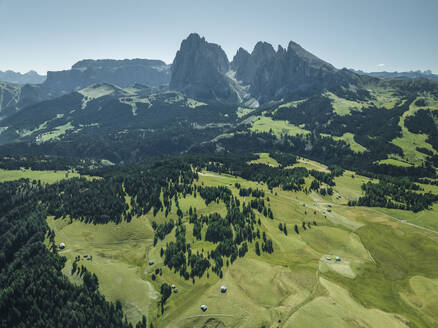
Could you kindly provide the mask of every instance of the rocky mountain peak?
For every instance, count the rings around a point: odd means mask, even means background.
[[[257,99],[261,103],[276,99],[305,96],[341,85],[347,86],[350,82],[355,80],[352,75],[336,69],[336,68],[307,51],[295,42],[290,41],[286,49],[279,45],[276,52],[272,45],[266,42],[258,42],[249,56],[240,49],[234,58],[232,64],[232,68],[236,73],[236,79],[249,86],[250,94]]]
[[[292,41],[290,41],[288,45],[287,52],[287,56],[290,57],[295,57],[299,60],[306,63],[307,64],[315,67],[332,71],[336,70],[332,65],[322,60],[314,55],[303,48],[298,44]]]
[[[240,47],[233,58],[232,62],[231,63],[231,69],[236,70],[237,70],[237,68],[245,64],[251,56],[250,53],[243,48]]]
[[[172,69],[172,75],[169,87],[172,90],[180,91],[191,97],[204,100],[215,100],[228,103],[232,103],[236,102],[238,98],[236,93],[231,86],[225,74],[229,71],[230,64],[226,55],[222,48],[216,44],[207,42],[204,38],[193,32],[182,42],[173,62]]]
[[[255,64],[258,65],[263,62],[272,59],[275,55],[276,53],[273,47],[270,43],[259,41],[255,46],[251,54],[251,58],[252,57]]]

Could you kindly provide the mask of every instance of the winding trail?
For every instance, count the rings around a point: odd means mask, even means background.
[[[388,217],[392,219],[401,223],[409,225],[422,230],[430,232],[438,236],[438,231],[433,230],[416,224],[410,222],[406,220],[400,219],[391,215],[385,213],[368,207],[361,207],[369,211],[371,211]],[[423,212],[422,216],[424,214]]]
[[[418,225],[410,222],[406,220],[403,220],[370,207],[361,206],[360,208],[379,214],[383,215],[392,219],[400,223],[409,225],[416,228],[426,231],[438,236],[438,231]],[[310,208],[316,209],[321,211],[324,210],[317,206],[316,207],[311,203],[300,201],[294,198],[285,195],[279,194],[280,197],[294,201],[302,206],[304,204]],[[321,202],[316,199],[315,198],[314,202],[319,205],[324,205],[334,207],[346,207],[347,205],[331,203],[329,202]],[[416,217],[419,218],[426,213],[423,213]]]
[[[217,316],[222,317],[233,317],[233,315],[221,314],[201,314],[199,315],[195,315],[184,318],[185,319],[187,319],[199,317],[210,317],[212,316],[219,317]]]

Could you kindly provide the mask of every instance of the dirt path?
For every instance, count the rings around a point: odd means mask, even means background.
[[[372,208],[366,207],[362,207],[368,210],[388,217],[401,223],[409,225],[422,230],[430,232],[436,235],[438,235],[438,231],[433,230],[410,222],[406,221],[380,211],[376,210]]]
[[[316,296],[316,292],[320,282],[319,277],[319,268],[316,272],[316,282],[312,289],[312,290],[307,298],[303,300],[303,301],[292,308],[287,314],[285,318],[282,322],[281,326],[288,323],[289,320],[296,312],[307,304],[314,300],[315,296]]]
[[[198,172],[199,175],[203,176],[207,176],[221,178],[226,178],[223,176],[210,173]]]
[[[233,315],[221,314],[201,314],[199,315],[195,315],[184,318],[187,319],[199,317],[209,317],[213,316],[218,317],[233,317]]]
[[[311,165],[325,172],[326,172],[330,171],[326,168],[317,164],[311,162],[305,161],[307,160],[298,159],[298,162],[301,163]]]

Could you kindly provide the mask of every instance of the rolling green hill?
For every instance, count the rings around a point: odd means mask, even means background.
[[[374,179],[349,171],[342,171],[305,158],[296,158],[264,153],[245,157],[194,156],[124,166],[80,170],[82,175],[95,175],[94,179],[78,179],[76,173],[67,175],[65,171],[2,171],[1,181],[29,178],[44,183],[34,199],[47,211],[47,222],[52,241],[47,238],[45,244],[51,249],[64,242],[66,247],[57,251],[67,259],[61,271],[75,287],[85,285],[78,268],[97,275],[99,290],[109,302],[120,302],[130,322],[137,323],[144,316],[156,327],[203,327],[210,325],[229,327],[295,326],[318,327],[324,320],[326,327],[351,327],[368,325],[374,327],[434,327],[438,321],[436,303],[434,297],[438,296],[437,255],[438,246],[437,199],[419,211],[350,205],[365,195],[362,185],[381,185],[386,178]],[[407,196],[414,192],[424,196],[427,191],[438,195],[438,186],[419,183],[417,189],[407,183],[402,192]],[[163,302],[163,286],[176,285]],[[199,307],[204,303],[209,308],[204,313]],[[224,294],[219,290],[224,284],[228,288]],[[401,201],[395,193],[390,199]]]
[[[425,110],[434,113],[438,108],[438,88],[434,82],[416,81],[388,81],[370,80],[361,92],[352,90],[340,90],[335,93],[329,92],[294,101],[284,100],[246,111],[237,106],[201,102],[177,92],[162,92],[157,89],[138,85],[124,89],[107,84],[99,84],[59,98],[31,106],[0,122],[0,141],[5,145],[0,148],[0,153],[7,154],[13,149],[20,154],[38,154],[106,158],[114,162],[131,161],[165,153],[170,154],[188,151],[201,152],[222,151],[239,152],[240,139],[248,137],[253,148],[246,150],[257,152],[269,150],[263,145],[285,150],[284,140],[289,139],[289,151],[324,162],[330,162],[329,154],[314,151],[319,147],[334,147],[337,157],[344,157],[345,167],[375,171],[373,165],[383,164],[402,167],[421,167],[426,164],[436,166],[438,161],[436,143],[433,130],[421,131],[407,127],[405,122],[430,121],[426,116],[419,115]],[[272,137],[282,141],[282,145],[276,143]],[[261,143],[256,140],[269,139]]]
[[[81,286],[84,282],[72,267],[84,267],[99,278],[99,290],[110,302],[120,301],[129,321],[136,323],[144,314],[155,327],[203,327],[211,325],[218,327],[319,327],[323,320],[325,327],[433,327],[438,323],[436,298],[438,294],[437,272],[438,228],[435,222],[438,217],[437,206],[415,213],[404,210],[348,206],[348,202],[362,196],[361,184],[379,182],[348,170],[333,178],[332,195],[321,193],[332,186],[322,182],[318,190],[310,189],[319,173],[330,174],[330,169],[319,163],[300,157],[296,163],[283,168],[268,153],[248,158],[253,172],[262,169],[271,174],[307,167],[301,190],[287,191],[284,183],[276,186],[275,175],[269,180],[255,173],[248,179],[239,167],[246,167],[240,159],[236,162],[239,175],[219,172],[236,164],[226,159],[221,166],[210,166],[220,158],[209,159],[184,158],[185,163],[193,163],[198,176],[190,183],[185,166],[181,166],[180,182],[176,183],[170,170],[167,179],[170,189],[164,186],[159,198],[164,205],[169,199],[173,205],[139,214],[142,194],[133,181],[150,181],[178,163],[138,164],[132,167],[100,169],[94,172],[105,181],[124,181],[123,203],[130,218],[120,222],[92,223],[74,214],[56,218],[52,215],[47,216],[48,227],[55,232],[55,246],[63,242],[67,246],[58,253],[67,259],[63,272],[74,285]],[[273,218],[254,208],[254,239],[241,241],[239,249],[246,243],[248,250],[240,256],[224,256],[220,271],[215,270],[215,254],[220,243],[207,240],[212,228],[212,218],[202,224],[199,237],[194,227],[215,212],[225,218],[230,215],[230,206],[238,200],[240,210],[259,199],[273,212]],[[192,255],[198,254],[211,263],[201,276],[186,277],[167,262],[167,250],[180,239],[182,230]],[[172,290],[161,311],[161,288],[163,284],[176,285],[177,293]],[[233,200],[230,204],[226,194],[209,195],[217,190],[230,191]],[[175,222],[170,232],[158,233],[168,222]],[[264,250],[265,239],[272,241],[273,253]],[[438,194],[438,187],[420,184],[426,190]],[[232,237],[237,239],[239,225],[232,225]],[[188,272],[194,272],[195,264],[187,265]],[[204,313],[199,307],[204,303],[209,308]],[[47,179],[43,176],[35,172],[34,179]],[[168,198],[173,188],[181,191]],[[222,285],[228,286],[225,294],[220,291]],[[100,182],[90,180],[89,188]],[[96,207],[94,221],[100,218]],[[256,243],[260,245],[260,254],[256,250]]]

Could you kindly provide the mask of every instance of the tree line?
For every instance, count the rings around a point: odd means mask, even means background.
[[[0,301],[0,326],[5,327],[57,327],[61,325],[65,327],[134,327],[126,320],[120,302],[112,303],[105,300],[98,290],[98,281],[96,276],[83,269],[79,270],[84,284],[74,285],[65,277],[61,271],[65,264],[66,259],[57,254],[57,248],[54,244],[54,232],[49,230],[46,221],[47,211],[38,201],[38,187],[24,180],[0,183],[0,259],[0,288],[1,292]],[[139,328],[146,328],[146,317],[135,326]],[[48,238],[49,248],[42,243]]]

